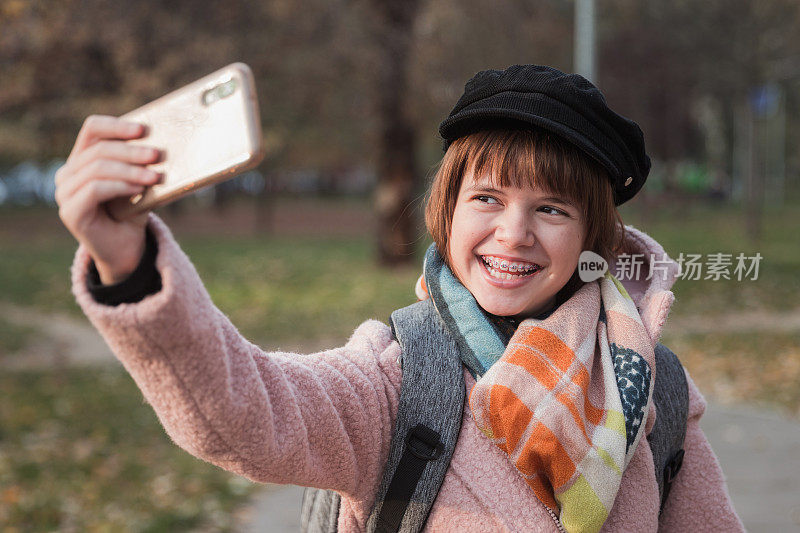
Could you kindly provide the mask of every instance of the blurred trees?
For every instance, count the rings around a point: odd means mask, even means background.
[[[800,42],[795,37],[800,27],[800,5],[794,0],[722,0],[662,2],[651,0],[616,0],[602,3],[599,18],[601,25],[600,85],[612,100],[641,124],[653,155],[667,163],[689,158],[707,162],[726,190],[730,191],[736,168],[737,121],[745,120],[754,90],[771,82],[782,84],[791,100],[790,105],[796,108],[800,76]],[[799,140],[795,115],[792,135],[795,142]]]
[[[363,54],[362,32],[348,18],[345,0],[293,2],[288,0],[236,0],[201,5],[187,0],[134,0],[124,3],[101,0],[67,0],[57,3],[34,0],[0,0],[0,67],[4,73],[0,93],[0,144],[7,155],[43,158],[66,154],[84,117],[91,113],[121,114],[237,59],[249,63],[256,75],[267,142],[274,147],[284,147],[279,156],[289,165],[334,166],[363,148],[363,142],[352,138],[352,117],[362,114],[364,74],[355,68]],[[23,145],[10,139],[21,132],[39,142]],[[52,138],[54,127],[67,132],[66,138]],[[57,126],[49,124],[56,115],[65,118]],[[335,134],[343,125],[346,135]]]
[[[376,151],[378,180],[375,195],[375,207],[378,220],[377,236],[378,258],[380,263],[389,265],[413,261],[415,240],[415,214],[411,207],[418,177],[416,166],[417,142],[416,128],[410,116],[409,67],[414,24],[418,13],[420,0],[370,0],[370,19],[367,25],[373,38],[377,53],[375,64],[373,97],[379,128]]]
[[[0,165],[24,158],[43,159],[66,154],[84,117],[91,113],[122,113],[237,59],[251,64],[256,76],[268,153],[265,169],[315,169],[334,179],[348,169],[364,166],[374,168],[385,184],[397,182],[375,198],[392,198],[382,218],[396,228],[386,252],[406,254],[411,241],[398,235],[410,227],[406,214],[419,213],[422,174],[429,174],[442,152],[436,128],[460,95],[465,81],[478,70],[520,63],[543,63],[571,71],[573,4],[570,0],[507,0],[489,3],[478,0],[269,0],[240,0],[200,4],[186,0],[133,0],[123,3],[100,0],[0,0]],[[748,123],[753,122],[754,146],[766,143],[756,116],[752,117],[752,90],[773,83],[783,90],[787,146],[799,143],[800,17],[796,0],[707,0],[703,1],[607,0],[598,4],[598,83],[612,106],[641,124],[655,166],[653,179],[671,187],[682,161],[692,160],[706,165],[721,192],[742,190],[749,167],[765,173],[763,161],[747,158]],[[800,162],[790,149],[789,172],[796,177]]]

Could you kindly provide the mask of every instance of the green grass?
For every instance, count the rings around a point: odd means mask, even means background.
[[[392,310],[415,301],[413,289],[421,265],[390,270],[380,268],[374,263],[372,243],[363,239],[343,237],[286,237],[274,236],[217,238],[179,237],[179,243],[195,265],[215,304],[229,316],[242,333],[253,341],[270,344],[322,339],[339,339],[342,343],[359,323],[371,317],[386,321]],[[48,311],[68,312],[77,316],[81,314],[70,291],[69,267],[78,244],[60,228],[52,213],[44,212],[52,219],[53,233],[33,240],[0,238],[3,256],[0,260],[0,300]],[[12,214],[0,212],[0,225],[14,219]]]
[[[678,280],[673,289],[676,296],[675,313],[682,315],[700,314],[705,315],[757,309],[772,311],[784,311],[800,307],[800,205],[792,205],[772,209],[764,214],[763,239],[758,243],[750,242],[745,231],[744,216],[737,207],[728,205],[718,206],[687,204],[662,206],[647,214],[639,205],[622,211],[626,222],[646,232],[658,241],[674,260],[682,253],[702,254],[704,261],[712,253],[731,253],[734,258],[740,253],[751,256],[758,252],[762,255],[758,280]]]
[[[0,360],[9,357],[27,345],[36,333],[36,329],[32,327],[13,323],[0,316]]]
[[[256,340],[282,342],[298,338],[343,338],[364,318],[386,319],[390,311],[414,300],[412,289],[418,266],[398,271],[379,270],[374,264],[372,242],[359,238],[307,236],[289,239],[278,236],[241,237],[226,239],[182,238],[178,240],[196,266],[215,303],[248,335]],[[626,221],[654,236],[673,258],[682,253],[743,253],[750,255],[758,251],[763,256],[758,280],[679,280],[674,287],[677,299],[675,314],[710,314],[753,309],[780,311],[796,308],[800,291],[800,239],[800,206],[787,206],[764,213],[764,237],[761,243],[751,244],[745,235],[743,217],[733,206],[711,206],[687,202],[683,205],[665,205],[645,212],[640,205],[622,209]],[[26,238],[27,229],[24,225],[13,231],[21,212],[29,217],[35,209],[0,210],[0,246],[3,252],[0,262],[0,299],[45,310],[58,310],[80,315],[69,289],[69,267],[77,244],[61,226],[53,210],[40,210],[46,231],[39,231],[31,238]]]
[[[231,511],[248,497],[254,485],[190,456],[171,443],[130,377],[118,368],[74,370],[62,369],[57,372],[17,372],[0,374],[0,389],[4,392],[0,406],[0,523],[8,527],[1,531],[114,531],[165,532],[204,529],[218,531],[229,531]]]
[[[755,334],[751,332],[734,332],[681,335],[669,334],[662,340],[680,356],[683,363],[690,370],[693,379],[704,394],[724,402],[759,404],[766,408],[777,408],[787,414],[800,418],[800,331],[788,332],[772,332],[768,334]]]
[[[67,239],[58,240],[54,239],[35,243],[17,242],[0,242],[3,256],[0,260],[0,298],[4,301],[21,305],[31,306],[44,311],[64,311],[75,314],[79,313],[70,290],[69,269],[77,244]]]
[[[419,273],[416,267],[391,270],[380,269],[375,265],[370,246],[363,241],[346,239],[326,240],[312,238],[296,239],[265,238],[241,240],[186,242],[185,249],[194,262],[214,301],[231,319],[247,337],[269,344],[306,339],[339,339],[344,342],[355,326],[369,317],[387,321],[392,310],[415,302],[413,286]]]

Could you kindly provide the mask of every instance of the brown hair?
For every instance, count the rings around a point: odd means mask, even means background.
[[[567,200],[578,208],[586,224],[586,234],[583,248],[591,250],[609,260],[619,248],[624,237],[624,226],[614,203],[610,179],[605,169],[574,146],[549,133],[539,130],[490,130],[474,133],[454,140],[445,154],[434,177],[425,212],[426,225],[439,251],[449,264],[448,242],[454,211],[464,174],[471,168],[476,176],[488,173],[499,186],[540,187]]]

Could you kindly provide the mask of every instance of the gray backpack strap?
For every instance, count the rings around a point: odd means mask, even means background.
[[[340,502],[340,496],[336,491],[313,488],[310,487],[305,489],[302,500],[301,513],[301,531],[305,533],[336,533],[338,525],[338,518]]]
[[[660,509],[663,510],[673,480],[681,468],[684,454],[683,446],[686,432],[689,402],[687,382],[683,367],[675,354],[661,343],[655,345],[656,377],[654,388],[654,401],[657,414],[655,424],[648,438],[653,457],[656,479],[658,484],[661,501]]]
[[[392,328],[402,349],[402,384],[397,416],[387,463],[374,506],[367,523],[367,530],[371,532],[417,532],[422,530],[447,471],[460,431],[465,394],[463,369],[456,343],[446,330],[430,301],[426,300],[396,311],[391,316]]]

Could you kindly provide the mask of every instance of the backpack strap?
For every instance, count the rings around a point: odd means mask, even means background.
[[[304,490],[301,508],[301,532],[306,533],[336,533],[338,526],[338,519],[341,497],[336,491],[309,487]]]
[[[660,512],[663,511],[673,480],[681,468],[684,454],[683,448],[686,432],[689,401],[687,380],[683,367],[675,354],[659,342],[655,347],[656,369],[656,378],[654,386],[654,401],[657,415],[653,429],[647,438],[652,452],[657,483],[659,488],[660,502]]]
[[[402,384],[399,405],[387,463],[374,506],[367,523],[367,531],[390,532],[417,532],[422,530],[449,466],[461,426],[465,392],[463,369],[456,342],[451,338],[429,299],[396,311],[391,316],[392,329],[402,349]]]
[[[460,432],[465,394],[463,371],[457,346],[445,328],[430,301],[426,300],[396,311],[391,316],[392,330],[402,349],[401,364],[403,370],[400,400],[387,463],[374,506],[367,522],[367,532],[421,532],[446,473]],[[304,491],[301,514],[301,531],[308,533],[336,533],[341,497],[336,491],[311,488]]]

